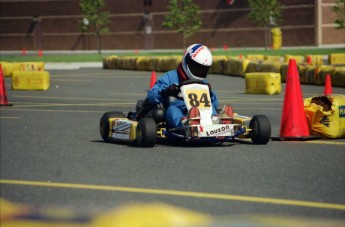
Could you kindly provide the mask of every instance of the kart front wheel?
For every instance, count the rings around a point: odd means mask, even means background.
[[[142,117],[138,123],[136,133],[136,142],[138,146],[145,147],[152,147],[156,144],[157,138],[157,127],[155,122],[154,119],[146,117],[143,118]]]
[[[113,112],[108,112],[104,113],[100,120],[99,126],[100,134],[104,141],[109,141],[109,138],[108,138],[110,130],[109,119],[112,118],[124,118],[126,117],[124,113],[119,111],[115,111]]]
[[[251,120],[249,126],[249,127],[251,130],[250,136],[253,143],[256,144],[267,144],[271,136],[271,127],[269,119],[264,115],[255,115]]]

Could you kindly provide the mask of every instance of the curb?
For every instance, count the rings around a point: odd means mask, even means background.
[[[45,70],[77,70],[83,68],[103,68],[103,63],[101,62],[72,62],[74,63],[67,62],[55,63],[47,62],[49,63],[45,63]]]

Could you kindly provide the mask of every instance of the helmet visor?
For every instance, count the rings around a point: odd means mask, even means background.
[[[190,56],[187,55],[186,59],[186,63],[191,73],[195,76],[201,78],[206,78],[207,76],[208,71],[210,67],[211,66],[207,66],[197,63],[196,61],[192,60]]]

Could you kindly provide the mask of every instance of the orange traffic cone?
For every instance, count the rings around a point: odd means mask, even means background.
[[[4,79],[1,63],[0,65],[0,106],[12,106],[12,104],[9,104],[7,98],[6,89]]]
[[[307,57],[307,63],[308,65],[312,65],[312,58],[309,54]]]
[[[286,86],[285,91],[283,108],[281,121],[280,134],[280,140],[304,140],[314,138],[316,137],[310,137],[307,119],[305,114],[302,94],[299,77],[298,73],[295,59],[290,59],[289,62],[286,81]]]
[[[324,91],[324,95],[331,95],[333,93],[332,90],[331,78],[330,74],[327,74],[326,77]]]
[[[150,87],[149,86],[150,90],[154,85],[155,84],[157,79],[156,74],[155,70],[154,72],[153,70],[151,74]]]

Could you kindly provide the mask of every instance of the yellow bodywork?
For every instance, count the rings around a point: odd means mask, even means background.
[[[136,130],[138,122],[130,120],[126,118],[110,118],[108,119],[109,123],[109,129],[108,138],[112,139],[125,140],[133,141],[136,140]],[[112,133],[113,135],[113,128],[114,122],[119,121],[117,120],[121,120],[126,121],[131,124],[130,125],[128,132],[128,139],[125,139],[113,138]]]
[[[250,122],[252,118],[247,116],[238,115],[237,113],[234,113],[233,118],[233,124],[238,124],[245,128],[246,133],[243,133],[245,134],[239,136],[239,138],[247,138],[248,133],[252,130],[249,127]]]

